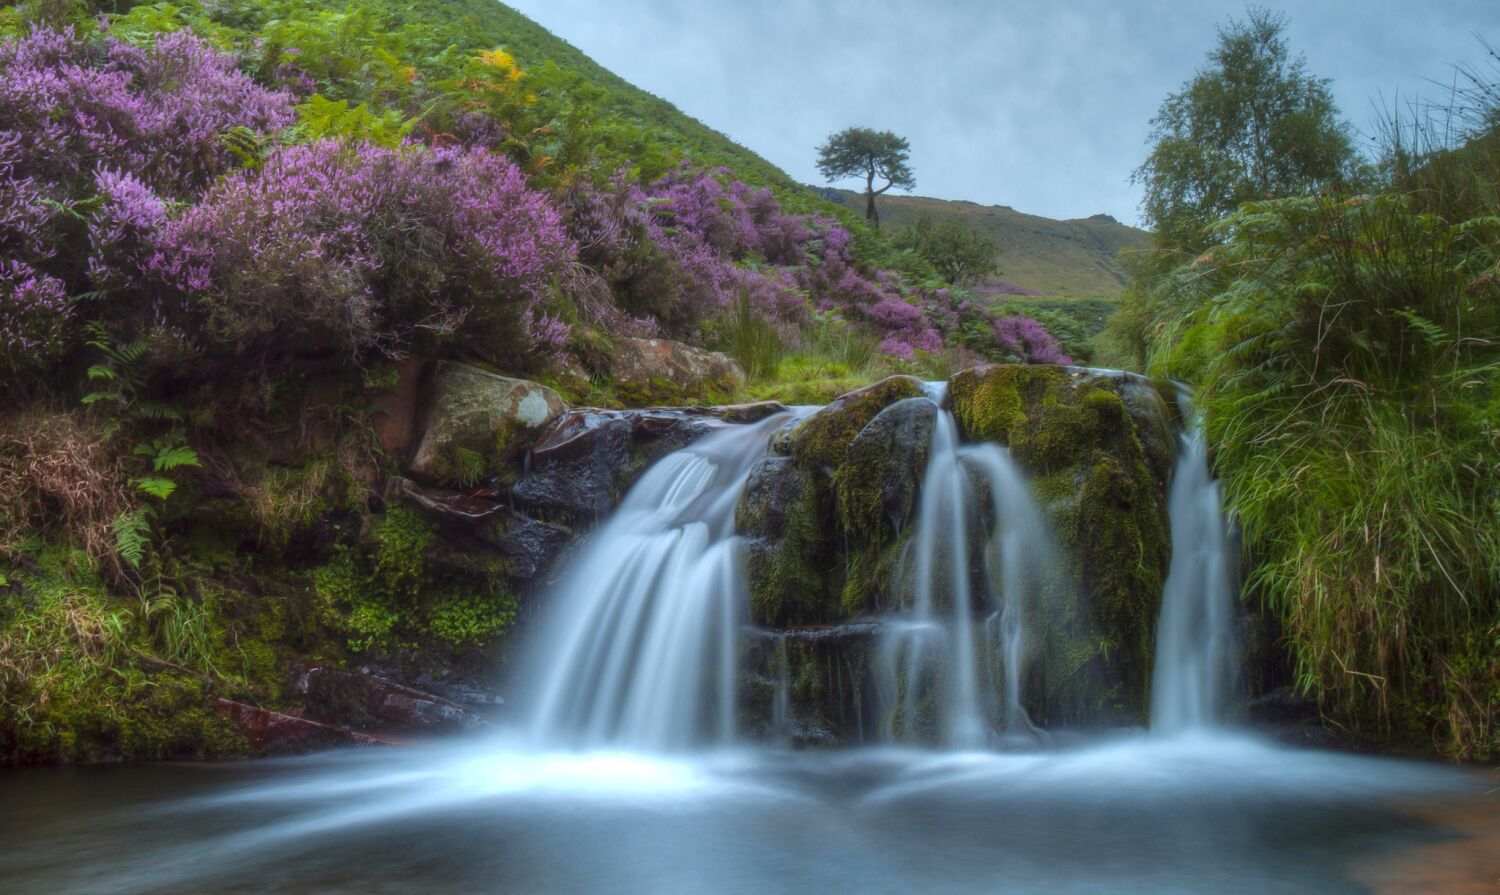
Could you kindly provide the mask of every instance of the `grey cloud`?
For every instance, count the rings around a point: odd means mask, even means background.
[[[828,134],[851,123],[894,130],[911,140],[919,194],[1004,205],[1053,217],[1080,217],[1101,211],[1134,222],[1140,197],[1128,177],[1144,155],[1149,121],[1161,100],[1199,68],[1221,22],[1243,13],[1244,3],[1222,0],[1166,0],[1144,4],[1095,0],[957,0],[923,3],[895,0],[640,0],[510,0],[515,7],[621,75],[761,154],[800,180],[817,183],[813,150]],[[1311,71],[1332,79],[1340,106],[1357,127],[1369,125],[1375,97],[1434,95],[1451,78],[1452,64],[1480,59],[1475,33],[1499,31],[1492,0],[1324,2],[1288,6],[1293,47],[1307,56]]]

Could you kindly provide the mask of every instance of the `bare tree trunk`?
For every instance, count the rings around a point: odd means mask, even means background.
[[[876,192],[873,187],[874,173],[872,168],[867,175],[866,197],[867,201],[865,217],[867,221],[872,223],[878,231],[879,228],[879,219],[875,203]]]

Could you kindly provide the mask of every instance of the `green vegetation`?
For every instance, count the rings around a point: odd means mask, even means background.
[[[1283,632],[1299,691],[1317,697],[1329,721],[1362,738],[1482,760],[1500,751],[1500,354],[1500,98],[1500,77],[1472,70],[1445,118],[1392,121],[1376,190],[1362,194],[1339,188],[1356,165],[1321,84],[1288,60],[1279,20],[1254,12],[1249,23],[1223,33],[1213,71],[1164,104],[1157,148],[1143,169],[1148,185],[1147,213],[1159,224],[1158,256],[1111,325],[1114,349],[1123,360],[1193,383],[1217,468],[1253,559],[1250,592]],[[1233,145],[1226,180],[1209,184],[1181,155],[1179,124],[1231,134],[1275,134],[1269,142]],[[1251,125],[1225,106],[1231,96],[1239,107],[1292,109],[1286,120]],[[1247,58],[1249,75],[1224,81]]]
[[[1042,619],[1045,665],[1033,686],[1041,688],[1034,705],[1044,705],[1054,722],[1106,716],[1142,720],[1152,667],[1155,620],[1170,554],[1169,526],[1160,497],[1172,464],[1167,431],[1157,432],[1127,412],[1125,400],[1130,389],[1142,389],[1141,398],[1160,404],[1162,399],[1146,384],[1120,383],[1092,374],[1078,379],[1059,367],[1000,366],[963,371],[949,382],[954,415],[965,437],[1000,442],[1037,479],[1039,496],[1065,555],[1073,557],[1072,579],[1047,589],[1037,616]]]
[[[996,274],[980,278],[974,285],[975,295],[1003,300],[1028,298],[999,291],[1005,284],[1038,293],[1047,300],[1117,300],[1131,279],[1118,255],[1128,258],[1149,243],[1149,234],[1103,215],[1071,220],[1056,220],[1023,213],[1007,207],[913,196],[887,196],[881,200],[884,229],[896,239],[925,213],[936,223],[952,218],[996,246]],[[845,208],[855,212],[863,208],[863,195],[847,190],[828,190],[827,194]]]
[[[935,221],[930,214],[922,212],[912,224],[897,235],[895,245],[899,248],[912,251],[924,260],[948,282],[956,286],[964,286],[996,270],[997,247],[983,235],[966,225],[961,219],[948,217]]]
[[[1292,57],[1284,36],[1286,18],[1252,5],[1244,22],[1232,21],[1221,30],[1207,66],[1177,92],[1167,97],[1152,122],[1152,150],[1134,177],[1146,190],[1141,209],[1160,246],[1188,253],[1217,241],[1208,226],[1246,202],[1304,193],[1358,182],[1362,174],[1349,126],[1339,119],[1326,81],[1308,74],[1304,58]]]

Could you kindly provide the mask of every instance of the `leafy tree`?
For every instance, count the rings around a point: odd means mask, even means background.
[[[858,176],[865,176],[866,219],[878,227],[879,221],[874,198],[894,187],[910,190],[916,184],[909,163],[909,145],[907,140],[891,132],[852,127],[831,136],[819,150],[818,169],[829,181]],[[887,181],[883,187],[875,188],[877,178]]]
[[[924,211],[909,228],[896,237],[897,247],[913,250],[926,261],[950,284],[960,286],[995,271],[998,248],[993,242],[958,219],[949,217],[936,221]]]
[[[1195,253],[1209,243],[1206,226],[1236,210],[1244,202],[1311,192],[1359,177],[1361,170],[1348,127],[1336,110],[1326,80],[1309,75],[1303,56],[1292,56],[1285,39],[1286,17],[1252,6],[1244,21],[1233,21],[1219,30],[1218,45],[1208,56],[1208,65],[1164,101],[1152,123],[1153,149],[1132,178],[1146,187],[1142,212],[1163,247]]]

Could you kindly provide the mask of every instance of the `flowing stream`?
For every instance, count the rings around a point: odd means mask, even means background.
[[[953,415],[944,409],[937,414],[908,563],[914,595],[911,610],[886,621],[879,651],[879,694],[886,714],[881,732],[888,741],[922,741],[924,729],[937,732],[933,740],[950,748],[972,749],[988,745],[1002,729],[1006,733],[1035,732],[1020,699],[1027,658],[1026,604],[1032,601],[1055,554],[1041,514],[1021,474],[1005,450],[994,444],[960,445]],[[935,694],[932,707],[923,718],[922,702]],[[933,399],[941,402],[942,390],[932,387]]]
[[[1231,545],[1220,497],[1220,486],[1210,472],[1206,442],[1199,423],[1190,417],[1188,427],[1180,437],[1180,452],[1168,495],[1172,540],[1172,556],[1162,600],[1153,683],[1151,724],[1154,731],[1170,734],[1204,728],[1217,724],[1234,675],[1237,647],[1234,625],[1237,613],[1236,555]],[[1179,402],[1191,408],[1185,394]]]
[[[1201,434],[1186,434],[1170,491],[1173,557],[1160,616],[1152,729],[1047,739],[1033,725],[1022,704],[1036,645],[1037,593],[1059,560],[1027,481],[1001,446],[960,444],[951,415],[939,412],[897,602],[882,611],[873,663],[885,743],[846,750],[790,750],[789,635],[776,635],[769,737],[752,743],[736,732],[737,685],[748,616],[741,543],[731,522],[740,491],[775,430],[813,412],[808,408],[748,426],[728,425],[652,466],[569,564],[533,636],[523,678],[529,709],[513,730],[403,749],[344,750],[299,758],[223,765],[31,769],[0,774],[0,876],[9,892],[189,893],[208,892],[902,893],[1355,893],[1434,868],[1428,852],[1475,834],[1448,817],[1484,816],[1485,783],[1453,768],[1279,747],[1222,724],[1234,651],[1234,559]],[[1453,878],[1492,882],[1500,872],[1482,849]]]

